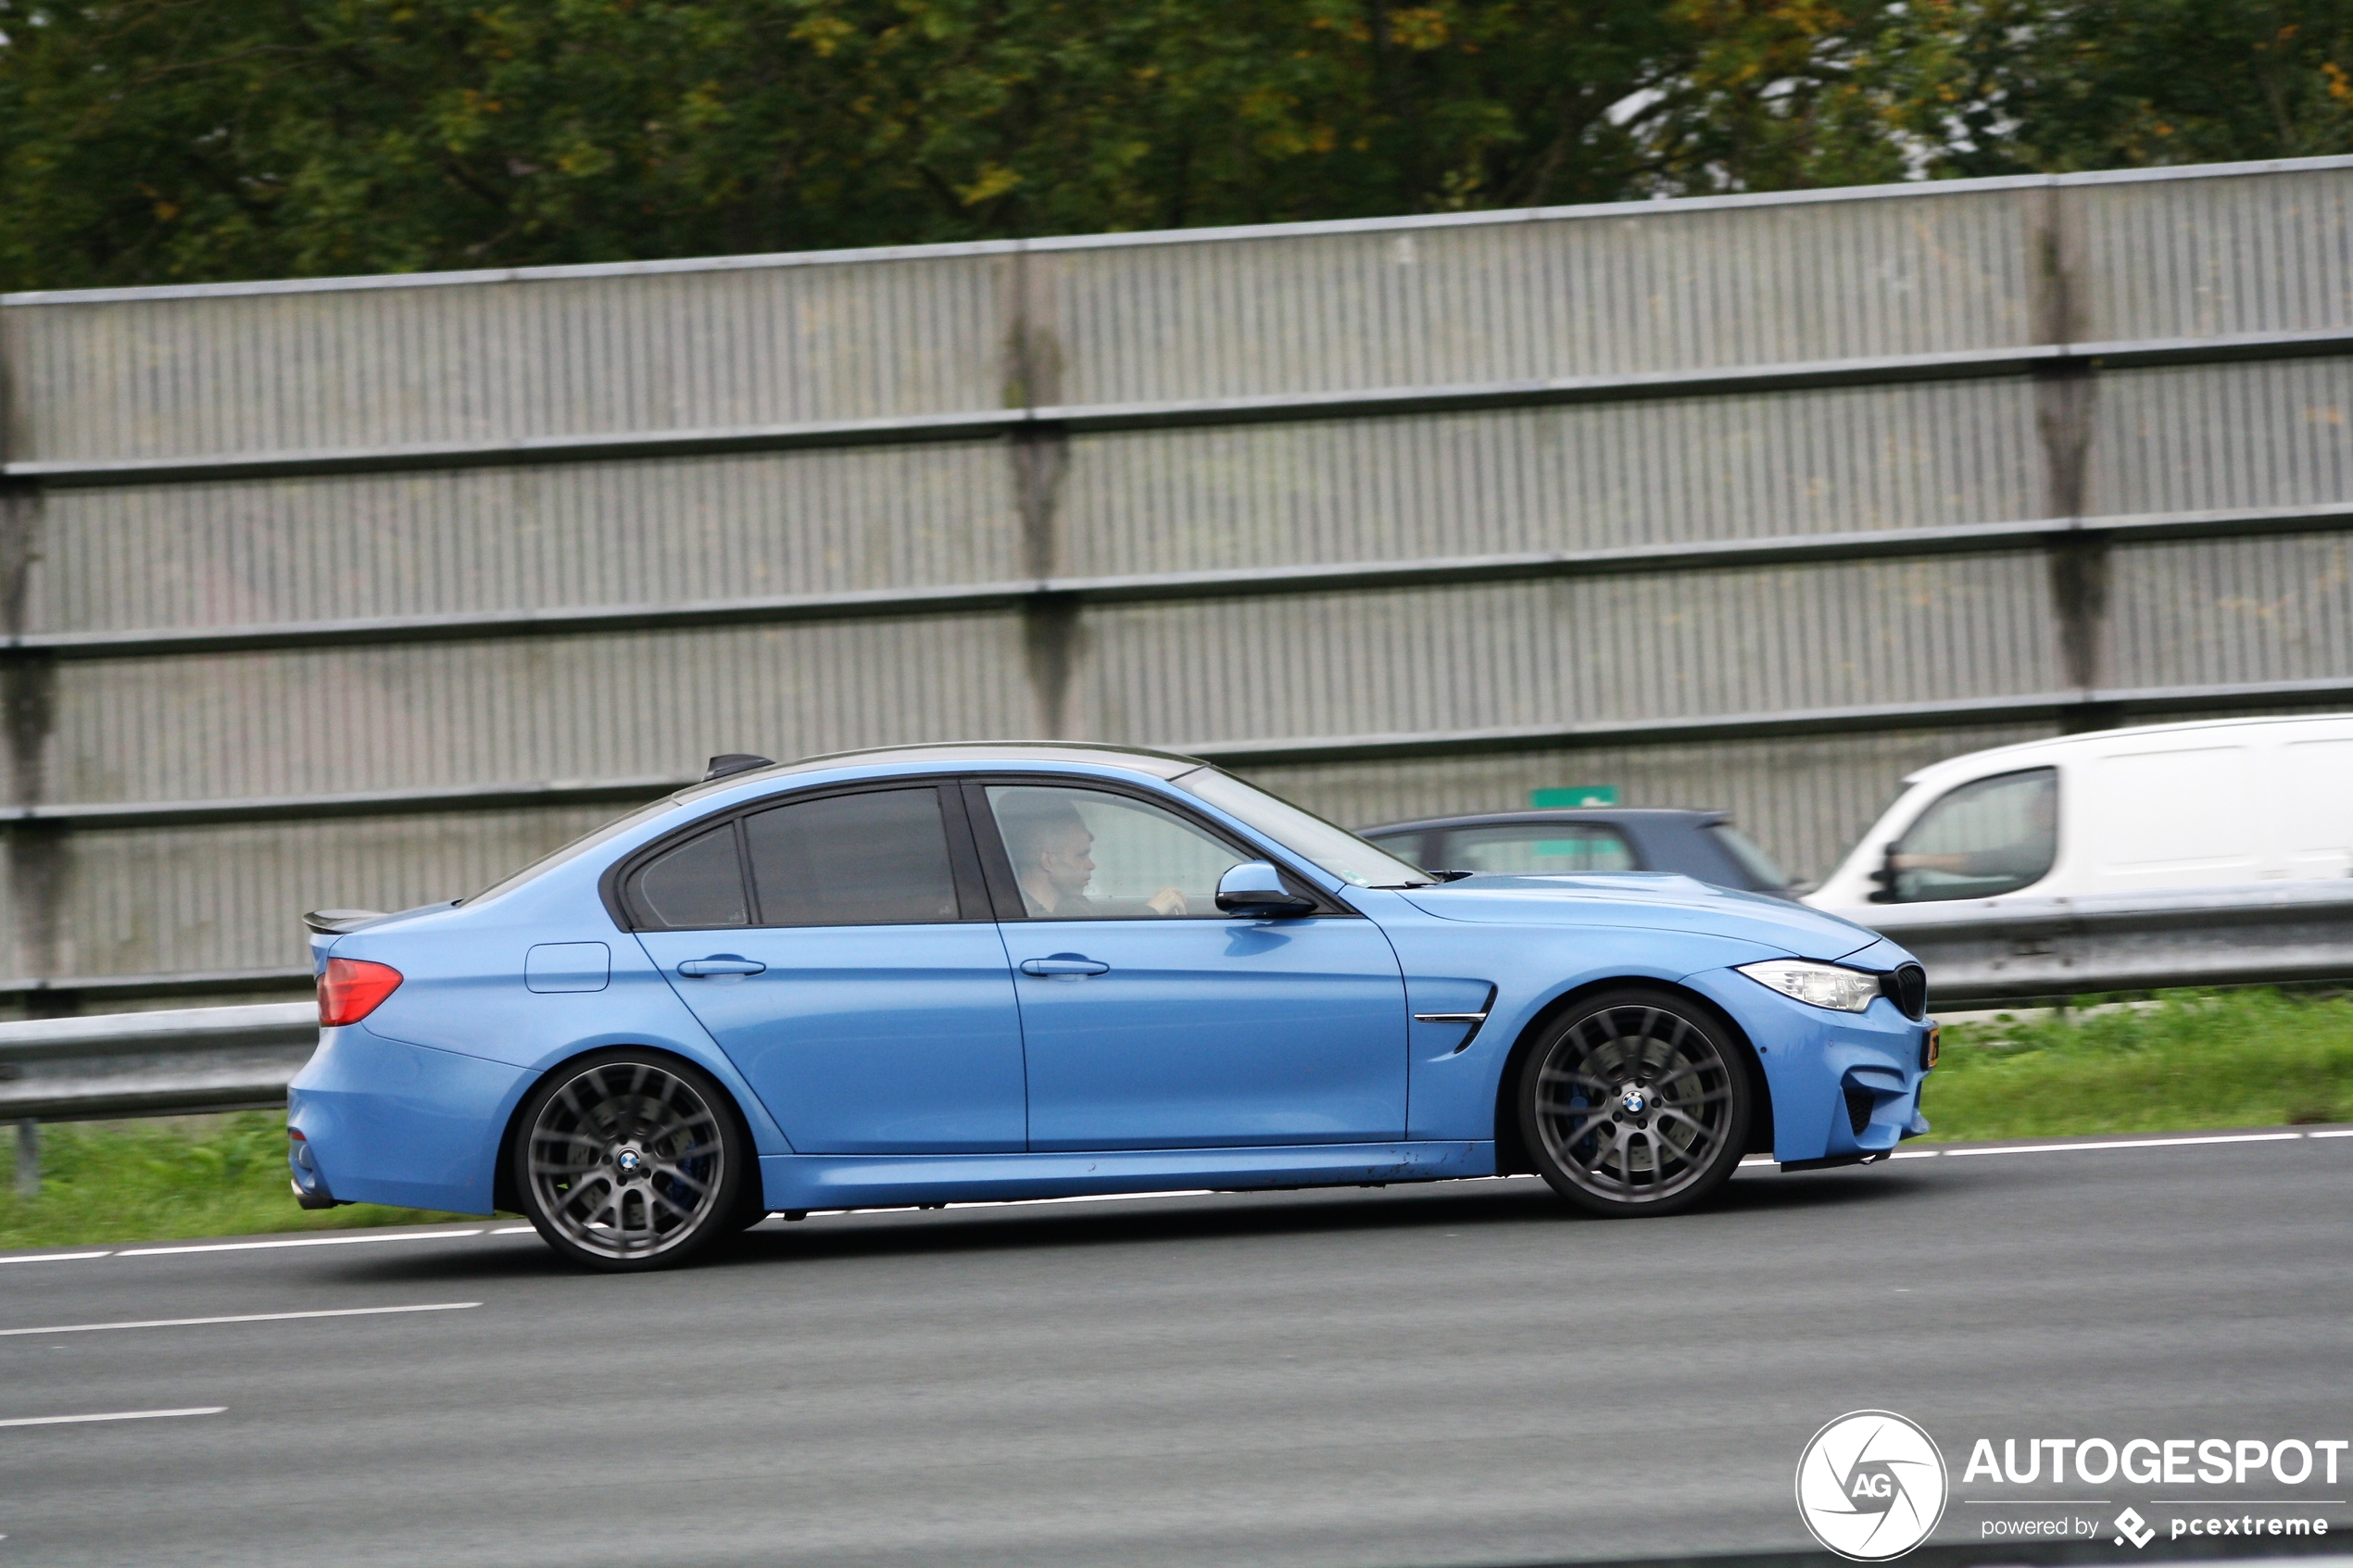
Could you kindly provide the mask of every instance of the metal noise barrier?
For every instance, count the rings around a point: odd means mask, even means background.
[[[2353,879],[2188,889],[2172,892],[1893,907],[1870,911],[1870,924],[1913,952],[1929,971],[1931,1011],[2047,1001],[2114,992],[2353,979]],[[146,1012],[0,1023],[0,1120],[20,1123],[21,1153],[35,1147],[31,1128],[37,1122],[214,1111],[283,1105],[287,1085],[313,1051],[319,1033],[315,1003],[300,1002]]]

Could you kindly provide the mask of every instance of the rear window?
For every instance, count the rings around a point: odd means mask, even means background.
[[[1532,874],[1622,872],[1641,869],[1629,843],[1617,829],[1596,823],[1501,824],[1458,829],[1447,834],[1442,853],[1449,869],[1484,872]]]

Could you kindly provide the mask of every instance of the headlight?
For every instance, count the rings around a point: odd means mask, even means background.
[[[1881,992],[1879,975],[1825,963],[1795,960],[1777,960],[1739,966],[1739,972],[1797,1000],[1813,1006],[1852,1012],[1863,1012]]]

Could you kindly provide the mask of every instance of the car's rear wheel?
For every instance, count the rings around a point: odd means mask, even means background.
[[[525,1213],[543,1238],[560,1252],[596,1270],[627,1272],[675,1266],[740,1228],[747,1183],[758,1181],[756,1158],[724,1092],[709,1075],[687,1063],[656,1053],[623,1049],[598,1053],[551,1072],[527,1101],[516,1150],[516,1182]]]
[[[1526,1056],[1518,1089],[1521,1136],[1539,1172],[1559,1195],[1590,1212],[1610,1216],[1671,1213],[1701,1203],[1730,1179],[1746,1145],[1752,1098],[1744,1061],[1720,1024],[1690,1000],[1664,991],[1625,989],[1592,997],[1552,1023]]]

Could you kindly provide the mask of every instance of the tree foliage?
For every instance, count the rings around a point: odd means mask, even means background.
[[[0,0],[0,288],[50,287],[583,261],[1431,211],[1979,173],[2297,155],[2353,147],[2353,0]]]

